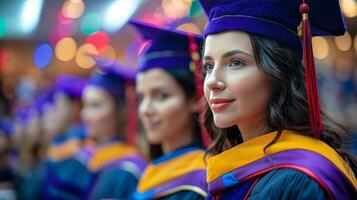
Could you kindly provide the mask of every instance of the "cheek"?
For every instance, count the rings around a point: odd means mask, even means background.
[[[180,116],[180,114],[184,111],[185,107],[184,102],[181,98],[171,98],[171,99],[166,101],[166,102],[159,106],[158,107],[158,113],[160,113],[163,119],[167,121],[171,121]]]
[[[231,76],[229,82],[231,83],[229,88],[237,101],[238,110],[243,113],[250,115],[255,113],[264,112],[271,93],[270,85],[265,76],[261,72],[257,71],[253,71],[253,72],[245,74],[241,74],[238,76]]]
[[[102,127],[106,126],[107,123],[112,121],[114,118],[115,114],[114,110],[115,110],[114,106],[106,105],[104,105],[99,107],[88,109],[85,114],[88,116],[84,117],[86,122],[87,124],[88,122],[89,127],[97,129],[99,129]]]
[[[208,101],[209,100],[210,90],[209,91],[207,84],[206,86],[206,82],[205,80],[203,87],[205,99]]]

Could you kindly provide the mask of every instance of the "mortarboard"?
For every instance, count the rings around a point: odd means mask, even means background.
[[[59,75],[55,83],[55,91],[59,91],[64,93],[69,96],[75,99],[77,99],[81,98],[82,92],[85,85],[87,81],[83,78],[77,76],[65,74],[60,74],[62,75]]]
[[[148,40],[152,42],[149,45],[144,51],[140,58],[140,61],[138,67],[138,71],[144,71],[148,70],[152,68],[184,68],[190,71],[190,66],[192,59],[190,51],[190,46],[191,44],[189,38],[191,36],[198,46],[202,44],[203,39],[201,35],[193,34],[177,30],[171,30],[161,27],[153,25],[143,22],[133,21],[129,21],[137,30],[140,34],[144,40]]]
[[[88,85],[95,85],[105,89],[109,93],[116,99],[124,98],[125,86],[126,82],[134,82],[135,78],[135,71],[133,67],[123,65],[117,61],[113,62],[109,62],[107,58],[93,56],[96,62],[97,69],[88,80]],[[107,65],[108,63],[113,63],[109,65]]]

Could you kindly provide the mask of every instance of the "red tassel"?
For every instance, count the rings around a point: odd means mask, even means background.
[[[309,112],[311,130],[315,138],[319,138],[320,135],[323,130],[322,120],[321,117],[319,100],[318,93],[316,77],[316,73],[313,54],[312,48],[311,35],[311,27],[310,23],[308,19],[309,6],[304,1],[300,6],[300,13],[302,14],[301,31],[299,34],[302,34],[303,41],[304,59],[304,63],[306,80],[307,100],[308,98]]]
[[[136,140],[138,128],[138,123],[136,99],[135,92],[135,88],[133,83],[129,81],[127,81],[125,87],[125,96],[126,100],[125,100],[127,108],[127,139],[128,143],[132,145],[136,145]]]
[[[207,131],[204,125],[202,117],[204,112],[204,108],[202,104],[203,90],[203,82],[201,64],[199,50],[198,45],[197,45],[195,40],[193,34],[189,34],[189,41],[190,45],[189,48],[192,60],[191,64],[190,65],[191,71],[194,73],[196,85],[196,100],[200,103],[199,118],[200,123],[201,135],[202,140],[205,147],[208,147],[210,143],[210,140],[208,136]]]

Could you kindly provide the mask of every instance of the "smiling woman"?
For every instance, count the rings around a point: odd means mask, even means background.
[[[145,170],[144,174],[138,185],[134,199],[203,199],[207,196],[206,189],[207,185],[205,180],[206,174],[204,160],[204,153],[200,131],[198,116],[199,106],[196,100],[196,88],[194,75],[190,69],[191,57],[189,50],[190,41],[187,33],[172,31],[139,22],[132,22],[144,38],[152,40],[151,44],[145,51],[141,57],[141,62],[138,68],[136,91],[140,100],[139,107],[139,116],[144,126],[148,141],[151,146],[151,156],[153,160]],[[193,42],[198,43],[202,40],[198,35],[193,35]]]
[[[355,175],[357,171],[356,160],[346,150],[343,142],[345,134],[341,127],[320,111],[316,85],[315,71],[311,53],[311,35],[334,35],[343,34],[345,30],[338,3],[334,0],[324,1],[324,5],[318,5],[318,1],[310,1],[311,10],[315,12],[311,14],[312,34],[310,32],[307,14],[310,7],[303,0],[300,9],[302,16],[302,41],[294,29],[299,26],[300,18],[299,9],[300,1],[296,0],[282,1],[251,1],[247,0],[205,1],[201,2],[209,18],[209,22],[204,33],[205,41],[203,68],[205,77],[204,92],[208,105],[205,118],[208,131],[214,141],[209,151],[216,155],[207,159],[207,176],[210,199],[310,199],[351,199],[356,195],[357,183]],[[333,17],[326,19],[321,7],[329,10]],[[332,26],[324,20],[336,25]]]

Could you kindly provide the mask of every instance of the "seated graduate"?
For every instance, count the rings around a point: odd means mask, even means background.
[[[168,30],[141,22],[136,22],[132,21],[131,23],[138,31],[144,39],[151,40],[151,44],[146,48],[140,58],[140,63],[138,67],[136,91],[139,99],[139,115],[144,127],[148,142],[151,146],[150,153],[153,160],[146,169],[143,176],[140,181],[134,199],[168,199],[172,200],[197,199],[205,199],[206,195],[206,172],[204,160],[205,151],[202,142],[200,125],[198,115],[200,106],[196,98],[197,92],[195,78],[192,68],[195,60],[199,54],[199,47],[196,52],[191,52],[190,46],[198,47],[202,40],[200,36],[179,31],[172,31]],[[192,59],[191,54],[197,55]]]
[[[97,62],[97,68],[90,78],[83,92],[83,108],[81,112],[81,116],[88,132],[88,137],[94,140],[95,145],[92,149],[88,148],[86,162],[87,168],[94,176],[88,196],[89,199],[101,199],[105,198],[122,199],[130,199],[134,192],[138,182],[146,165],[146,162],[135,147],[134,145],[128,144],[130,137],[135,136],[135,132],[128,131],[136,131],[135,126],[136,126],[135,119],[125,119],[125,113],[136,112],[135,107],[127,106],[130,102],[126,102],[130,99],[126,94],[131,92],[131,96],[135,99],[134,92],[134,85],[135,73],[133,68],[124,66],[116,62],[107,67],[108,60],[104,58],[95,58]],[[125,135],[125,128],[127,128],[127,135]]]
[[[53,100],[52,121],[50,125],[52,130],[53,137],[47,153],[45,179],[43,185],[44,185],[42,195],[44,199],[59,199],[63,200],[72,199],[81,199],[85,198],[87,187],[88,189],[91,178],[91,173],[87,170],[85,165],[77,158],[77,154],[81,151],[85,137],[84,127],[79,122],[81,106],[81,99],[82,91],[86,83],[86,79],[73,75],[61,74],[57,79],[54,86],[55,90],[53,96]],[[44,130],[50,130],[47,126]]]

